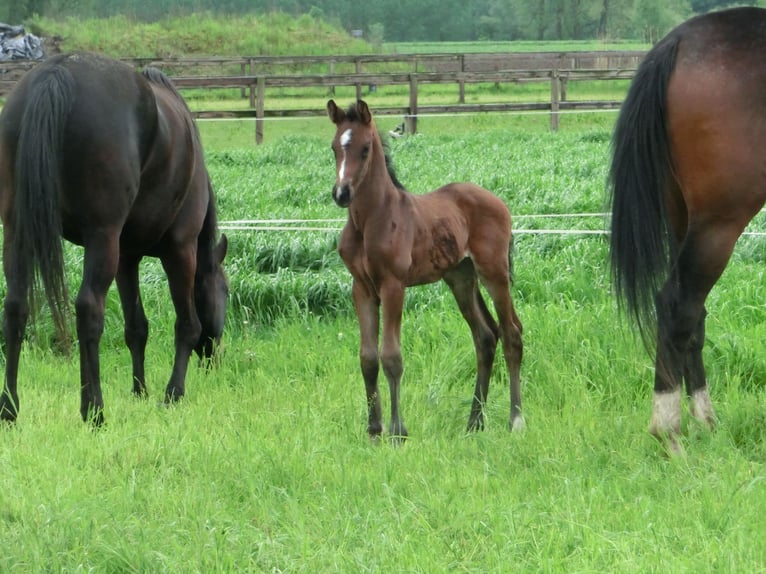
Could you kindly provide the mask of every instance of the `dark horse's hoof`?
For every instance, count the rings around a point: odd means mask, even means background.
[[[95,409],[89,409],[83,413],[83,421],[88,424],[94,429],[100,429],[104,428],[105,424],[105,418],[103,412],[103,408],[99,408]]]
[[[466,428],[466,432],[471,433],[482,431],[484,430],[484,423],[483,416],[479,415],[480,416],[472,416],[470,417]]]
[[[0,421],[12,424],[16,421],[18,414],[18,401],[11,398],[6,394],[2,394],[0,397]]]

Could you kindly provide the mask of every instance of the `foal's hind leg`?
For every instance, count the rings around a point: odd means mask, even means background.
[[[474,258],[480,278],[493,301],[498,317],[498,323],[500,336],[503,346],[504,357],[509,371],[510,387],[510,411],[509,426],[511,430],[523,429],[525,425],[521,409],[521,394],[520,369],[523,353],[522,331],[523,327],[516,313],[510,293],[510,280],[509,267],[506,259],[508,251],[500,258],[495,257],[491,259],[487,257],[480,259],[474,253]]]
[[[29,286],[27,280],[27,262],[17,258],[12,246],[10,226],[4,226],[4,249],[3,264],[7,287],[7,291],[4,304],[3,323],[3,344],[6,363],[4,387],[0,400],[0,420],[11,422],[16,420],[18,413],[19,403],[17,391],[17,380],[20,354],[25,330],[29,314],[27,294]]]
[[[145,372],[144,368],[145,360],[145,350],[148,338],[148,322],[143,308],[139,286],[139,278],[138,274],[141,257],[121,256],[116,279],[125,321],[124,335],[126,344],[131,353],[133,382],[133,393],[138,396],[146,396]]]
[[[475,348],[477,363],[477,374],[471,410],[467,427],[468,431],[484,430],[483,408],[487,400],[490,376],[496,352],[498,336],[498,326],[494,319],[489,312],[478,288],[477,278],[473,262],[467,257],[456,268],[445,274],[444,279],[451,290],[462,314],[470,328]]]

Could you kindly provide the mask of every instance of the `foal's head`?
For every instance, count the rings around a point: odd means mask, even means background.
[[[348,207],[352,200],[356,189],[368,173],[373,156],[372,152],[375,142],[379,140],[374,122],[367,104],[363,101],[359,100],[345,111],[337,107],[334,101],[330,100],[327,104],[328,115],[336,126],[336,133],[332,142],[332,146],[336,160],[336,181],[333,188],[333,198],[339,207]]]

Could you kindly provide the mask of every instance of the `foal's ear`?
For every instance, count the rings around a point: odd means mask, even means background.
[[[328,115],[334,124],[338,125],[343,122],[345,118],[345,114],[342,109],[338,108],[334,100],[330,99],[327,103],[327,109]]]
[[[372,116],[368,106],[364,100],[358,100],[356,108],[360,118],[360,120],[363,124],[368,125],[372,122]]]

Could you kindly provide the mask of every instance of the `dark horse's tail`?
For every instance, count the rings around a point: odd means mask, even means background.
[[[19,259],[27,263],[21,267],[27,272],[26,285],[32,285],[38,271],[58,333],[65,332],[66,302],[68,298],[63,263],[62,232],[60,205],[62,190],[61,168],[64,132],[74,93],[74,79],[68,70],[58,66],[46,71],[36,78],[36,86],[28,92],[29,96],[21,121],[21,128],[16,150],[15,171],[14,242]]]
[[[612,158],[609,180],[610,201],[612,206],[610,252],[612,277],[618,300],[635,319],[645,340],[649,334],[647,328],[654,320],[654,297],[667,276],[669,265],[669,235],[665,193],[672,180],[672,164],[666,124],[667,87],[674,68],[679,39],[675,34],[665,39],[648,53],[637,70],[617,120],[612,142]]]

